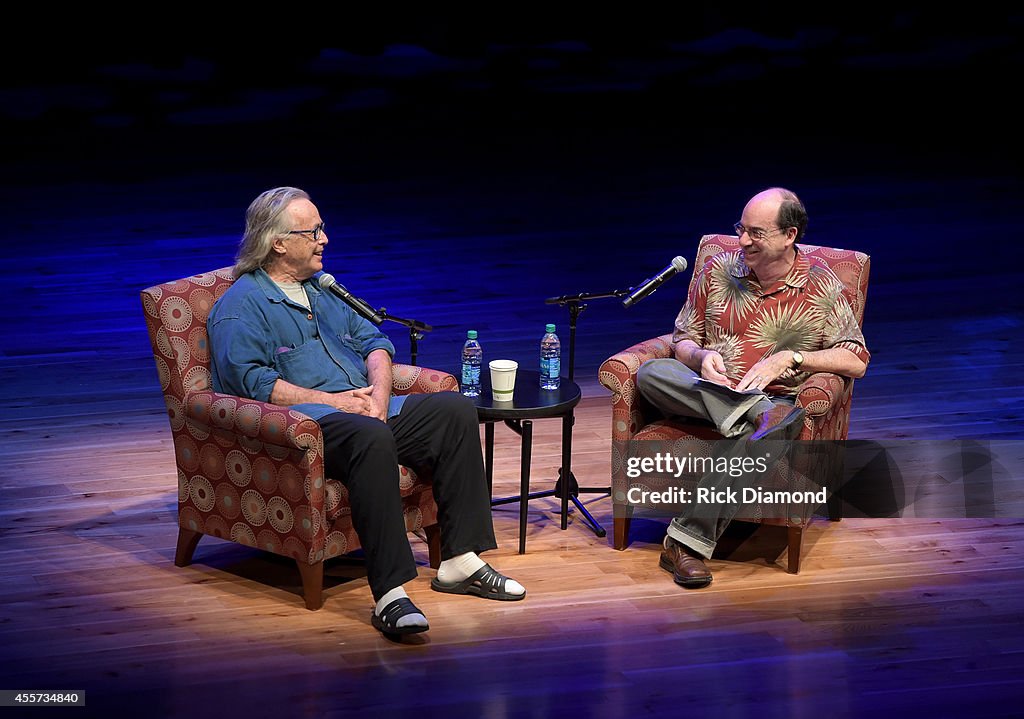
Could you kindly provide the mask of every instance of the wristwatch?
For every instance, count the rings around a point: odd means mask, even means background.
[[[793,363],[793,369],[799,369],[802,364],[804,360],[802,353],[799,351],[794,351],[792,359]]]

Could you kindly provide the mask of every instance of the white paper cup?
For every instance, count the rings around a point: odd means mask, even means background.
[[[493,401],[512,401],[514,392],[515,380],[518,364],[515,360],[497,359],[489,362]]]

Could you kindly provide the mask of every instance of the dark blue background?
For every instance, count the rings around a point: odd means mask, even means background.
[[[279,39],[190,31],[171,43],[127,33],[117,42],[80,33],[10,53],[2,104],[7,285],[22,300],[1,310],[8,328],[54,316],[72,295],[82,320],[111,342],[94,350],[151,371],[136,291],[151,284],[231,264],[247,202],[267,187],[291,183],[309,190],[331,228],[325,269],[376,307],[436,326],[420,346],[420,364],[453,369],[466,328],[478,328],[487,356],[502,354],[533,364],[544,322],[556,322],[566,341],[566,308],[544,306],[546,296],[626,289],[683,255],[691,263],[700,234],[729,230],[750,195],[768,185],[784,185],[800,193],[812,215],[808,242],[863,250],[874,257],[865,328],[877,358],[885,352],[884,320],[950,321],[964,313],[1006,318],[1020,275],[1011,243],[1020,214],[1020,141],[1008,102],[1019,80],[1021,17],[892,12],[838,21],[811,13],[794,20],[763,10],[742,16],[702,11],[684,22],[636,17],[468,20],[392,19],[331,24],[309,34],[283,20]],[[611,299],[592,302],[579,321],[577,377],[586,387],[604,357],[637,340],[669,331],[690,271],[630,311]],[[2,340],[6,356],[35,352],[29,325]],[[402,359],[409,359],[404,327],[388,324]]]

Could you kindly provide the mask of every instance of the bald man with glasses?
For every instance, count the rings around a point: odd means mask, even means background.
[[[805,235],[809,218],[803,204],[794,192],[775,186],[752,196],[735,226],[741,249],[711,257],[692,283],[687,300],[676,319],[673,336],[674,358],[652,360],[641,365],[638,375],[638,391],[667,418],[710,422],[724,438],[751,441],[794,440],[801,431],[804,411],[794,405],[798,387],[813,372],[830,372],[854,378],[863,377],[870,358],[862,333],[838,279],[831,270],[799,252],[796,245]],[[698,588],[710,585],[713,576],[705,563],[735,512],[735,504],[722,503],[699,507],[695,504],[669,524],[660,563],[681,587]],[[715,478],[721,491],[731,478],[727,475]]]

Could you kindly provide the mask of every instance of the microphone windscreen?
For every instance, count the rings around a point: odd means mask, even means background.
[[[334,276],[325,272],[320,275],[318,279],[318,283],[321,288],[326,290],[336,283]]]

